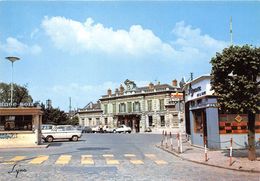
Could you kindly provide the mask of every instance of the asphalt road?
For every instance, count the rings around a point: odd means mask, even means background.
[[[47,148],[13,149],[0,149],[0,181],[19,180],[53,180],[57,181],[64,180],[75,180],[79,181],[84,180],[122,180],[126,181],[137,180],[157,181],[188,180],[208,180],[212,181],[217,180],[251,180],[260,181],[260,175],[252,173],[234,171],[211,167],[184,161],[174,156],[155,147],[160,141],[160,135],[150,134],[84,134],[82,138],[78,142],[60,141],[55,141]],[[13,162],[9,161],[14,158]]]

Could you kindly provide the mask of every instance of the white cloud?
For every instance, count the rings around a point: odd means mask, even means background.
[[[172,32],[176,36],[176,40],[172,42],[172,46],[175,47],[175,57],[178,59],[189,60],[201,58],[202,59],[209,58],[214,55],[217,51],[221,51],[224,48],[228,46],[228,42],[217,40],[213,38],[206,34],[204,35],[202,34],[200,29],[198,28],[193,28],[189,25],[186,25],[184,21],[183,21],[176,23],[176,24]]]
[[[61,50],[72,53],[91,52],[105,53],[109,55],[113,55],[118,54],[122,56],[137,56],[154,57],[155,54],[163,59],[168,59],[183,62],[202,59],[204,60],[208,59],[218,51],[219,51],[229,44],[226,42],[217,40],[206,34],[202,34],[200,29],[191,27],[190,25],[186,25],[183,21],[177,23],[173,29],[173,35],[177,38],[170,43],[164,42],[149,29],[145,29],[140,25],[133,25],[127,30],[121,29],[115,30],[110,27],[106,27],[100,23],[94,23],[94,19],[88,18],[84,23],[60,16],[48,18],[46,16],[42,22],[42,26],[46,33],[51,39],[56,47]]]
[[[8,37],[5,43],[1,43],[0,41],[0,50],[1,50],[9,54],[17,54],[21,55],[26,54],[39,54],[42,50],[40,46],[36,44],[31,46],[28,45],[21,42],[15,38],[11,37]]]
[[[150,54],[148,55],[158,54],[167,55],[172,53],[173,51],[172,47],[168,44],[162,42],[150,29],[145,29],[139,25],[133,25],[127,30],[120,29],[118,30],[113,30],[113,28],[109,28],[99,23],[95,23],[90,17],[83,23],[62,17],[54,17],[50,18],[46,17],[45,18],[42,23],[42,26],[47,34],[51,39],[54,43],[56,47],[62,50],[67,51],[74,53],[89,51],[99,52],[103,52],[109,54],[122,54],[120,53],[136,56]]]

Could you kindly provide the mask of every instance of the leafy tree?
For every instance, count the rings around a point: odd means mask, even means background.
[[[29,92],[27,88],[27,85],[22,86],[15,84],[13,84],[14,91],[13,92],[13,102],[18,104],[16,105],[18,105],[22,102],[32,103],[33,101],[32,97],[29,94]],[[0,102],[10,103],[11,93],[11,85],[9,84],[4,83],[0,83]]]
[[[62,125],[67,125],[65,124],[72,125],[78,125],[79,121],[77,117],[69,118],[69,116],[63,111],[58,108],[51,108],[53,107],[47,108],[46,109],[44,104],[41,104],[42,109],[43,113],[43,118],[42,120],[43,124],[47,124]]]
[[[225,48],[221,54],[217,52],[216,56],[211,59],[212,69],[211,74],[213,77],[212,82],[211,80],[212,88],[218,97],[218,102],[221,110],[225,111],[229,113],[248,113],[248,139],[249,149],[248,156],[249,160],[256,160],[255,143],[255,114],[260,111],[260,102],[259,79],[257,80],[260,76],[260,48],[252,47],[247,45],[241,46],[230,46],[229,48]]]

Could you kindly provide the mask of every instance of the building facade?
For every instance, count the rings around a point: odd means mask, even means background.
[[[93,126],[100,125],[108,125],[112,127],[116,127],[121,124],[131,127],[133,132],[143,132],[149,128],[155,132],[160,132],[163,130],[177,130],[184,125],[183,122],[182,95],[183,94],[179,93],[180,89],[177,85],[177,80],[172,81],[172,85],[159,83],[155,85],[151,83],[147,86],[138,88],[134,81],[126,80],[123,87],[122,83],[113,94],[110,88],[108,89],[107,94],[101,97],[98,103],[100,107],[96,106],[96,109],[93,109],[94,105],[92,102],[92,109],[91,104],[78,111],[79,119],[81,125]]]
[[[79,125],[84,126],[88,126],[92,127],[103,124],[102,123],[101,120],[103,111],[102,111],[100,106],[100,102],[99,101],[96,103],[91,102],[86,105],[83,109],[79,109],[77,113],[77,115],[79,119]]]

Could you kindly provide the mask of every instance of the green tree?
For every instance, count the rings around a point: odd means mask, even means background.
[[[32,103],[33,101],[33,100],[27,88],[27,85],[22,86],[15,84],[12,86],[14,87],[13,96],[13,102],[18,104],[16,105],[18,105],[22,102]],[[10,103],[11,93],[11,85],[9,84],[4,83],[0,83],[0,102]]]
[[[213,77],[211,82],[212,88],[215,92],[218,97],[218,102],[221,110],[225,111],[229,113],[248,113],[248,143],[249,147],[248,156],[249,160],[256,160],[255,143],[255,114],[260,111],[260,103],[259,82],[260,72],[260,48],[252,47],[247,45],[241,46],[230,46],[229,48],[225,48],[221,54],[217,52],[216,56],[211,59],[212,69],[211,74]]]

